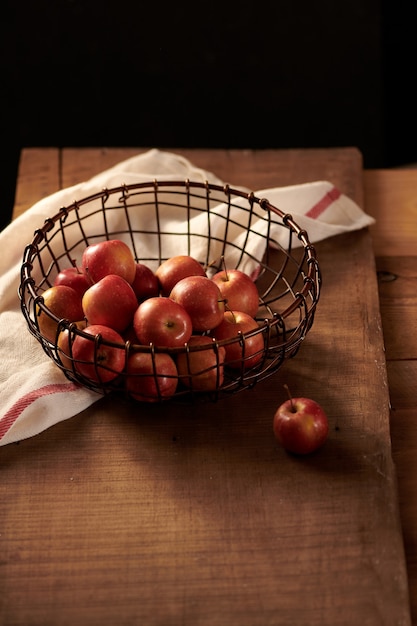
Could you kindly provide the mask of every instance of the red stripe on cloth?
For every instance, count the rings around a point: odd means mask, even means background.
[[[319,217],[329,206],[341,196],[340,190],[334,187],[328,191],[323,198],[312,207],[310,209],[305,215],[309,217],[315,219]]]
[[[61,383],[59,384],[47,385],[39,389],[33,391],[20,398],[7,412],[0,421],[0,439],[4,436],[26,408],[40,398],[49,395],[71,391],[79,389],[74,383]]]

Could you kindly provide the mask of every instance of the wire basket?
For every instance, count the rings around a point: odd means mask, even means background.
[[[176,362],[181,354],[189,358],[194,351],[211,350],[216,356],[212,369],[223,374],[209,391],[201,391],[193,383],[193,375],[186,380],[179,374],[171,401],[200,399],[214,401],[249,388],[277,372],[286,359],[294,357],[312,325],[320,294],[321,276],[315,249],[309,240],[308,234],[295,223],[292,216],[271,205],[267,199],[256,197],[253,193],[225,186],[193,181],[157,180],[105,189],[62,208],[38,229],[24,251],[19,292],[22,312],[27,322],[29,330],[41,344],[45,352],[65,374],[68,379],[102,394],[119,393],[127,394],[128,360],[132,353],[149,353],[152,357],[154,379],[156,392],[150,401],[163,401],[167,399],[160,391],[160,374],[156,366],[156,354],[168,353]],[[254,278],[259,292],[258,328],[250,333],[241,333],[231,340],[213,341],[210,345],[167,348],[150,345],[140,345],[130,339],[122,343],[108,345],[124,351],[125,368],[106,383],[108,376],[100,376],[101,366],[96,364],[96,381],[81,375],[70,349],[77,336],[87,337],[97,345],[106,342],[99,336],[93,337],[70,321],[56,318],[43,302],[43,294],[53,283],[60,270],[80,261],[84,247],[104,240],[117,238],[125,241],[131,248],[136,259],[154,270],[165,260],[176,254],[185,254],[195,257],[210,276],[224,267],[240,269]],[[262,355],[255,366],[248,367],[246,351],[248,335],[260,334],[263,339]],[[37,313],[39,309],[56,322],[56,341],[49,340],[40,332]],[[240,362],[230,367],[219,360],[226,343],[235,343],[240,348]],[[69,361],[64,359],[58,344],[59,333],[67,329],[70,338]]]

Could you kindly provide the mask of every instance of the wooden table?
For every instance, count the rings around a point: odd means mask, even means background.
[[[364,172],[365,205],[368,212],[378,220],[371,230],[378,274],[379,293],[391,404],[390,425],[393,458],[397,469],[400,510],[408,573],[412,623],[417,625],[417,439],[415,399],[417,374],[417,282],[417,255],[416,251],[417,237],[417,169],[401,169],[397,170],[374,170]]]
[[[413,410],[417,345],[415,329],[416,294],[415,231],[417,171],[362,171],[361,155],[354,149],[269,151],[178,150],[199,166],[217,173],[223,180],[256,189],[328,178],[377,218],[375,227],[317,243],[325,283],[316,321],[299,355],[271,379],[216,406],[152,412],[106,398],[73,419],[60,423],[34,438],[0,448],[1,486],[0,528],[2,547],[0,570],[0,623],[6,625],[115,624],[180,625],[270,625],[408,624],[417,619],[416,521],[416,441]],[[80,181],[139,151],[134,149],[49,149],[25,149],[21,155],[14,218],[45,195]],[[316,397],[327,409],[331,428],[328,443],[318,454],[302,459],[286,454],[274,441],[271,430],[273,410],[283,397],[282,383],[288,382],[294,393]]]

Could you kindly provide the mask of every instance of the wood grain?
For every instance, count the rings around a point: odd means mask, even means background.
[[[413,624],[417,624],[417,505],[416,492],[417,460],[417,431],[415,427],[416,412],[415,408],[417,369],[417,325],[416,321],[417,299],[417,257],[414,249],[414,256],[384,256],[376,258],[379,275],[379,294],[386,356],[391,408],[390,415],[390,429],[392,441],[393,458],[396,466],[399,484],[399,500],[404,542],[406,553]],[[401,199],[404,195],[404,177],[399,173],[397,182],[399,215],[404,216],[399,219],[399,230],[403,229],[409,217],[406,206],[401,204]],[[409,191],[408,197],[414,194],[415,185],[406,187]],[[382,218],[377,229],[385,229],[386,222]],[[417,245],[417,232],[413,228],[412,234]],[[402,250],[390,248],[401,255]]]
[[[396,474],[392,458],[389,423],[389,400],[375,264],[369,231],[359,231],[317,244],[324,280],[322,297],[314,326],[299,354],[275,376],[251,390],[215,405],[197,406],[139,407],[104,397],[87,411],[34,437],[0,450],[2,478],[0,520],[3,545],[0,579],[2,590],[0,614],[1,623],[30,626],[36,624],[126,624],[214,626],[237,624],[244,626],[289,625],[410,624],[407,577],[399,513]],[[197,165],[215,172],[220,177],[255,189],[328,178],[362,204],[362,159],[355,149],[307,151],[180,151]],[[44,195],[84,179],[138,151],[97,149],[36,152],[36,160],[24,150],[19,177],[16,215]],[[304,459],[285,454],[272,437],[272,413],[284,396],[283,383],[288,383],[294,394],[314,396],[327,410],[330,422],[330,439],[319,453]],[[36,191],[36,171],[53,174],[41,177]]]
[[[367,211],[376,218],[376,223],[370,228],[378,273],[379,294],[391,405],[390,423],[393,457],[397,471],[399,487],[399,502],[408,573],[412,623],[417,625],[417,504],[415,478],[417,474],[417,432],[415,426],[415,402],[417,367],[416,313],[417,307],[416,287],[417,283],[417,231],[415,227],[417,208],[415,193],[417,185],[417,169],[398,169],[394,170],[370,170],[364,172],[365,206]]]
[[[416,256],[416,238],[417,204],[416,194],[417,184],[417,169],[408,169],[388,170],[365,170],[363,178],[365,195],[369,198],[368,205],[369,212],[378,217],[378,223],[370,229],[374,236],[374,252],[377,257],[404,256]]]

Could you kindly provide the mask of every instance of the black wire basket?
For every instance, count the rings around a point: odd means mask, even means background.
[[[266,199],[256,197],[253,193],[225,186],[187,180],[183,181],[159,180],[105,189],[62,208],[38,229],[24,251],[19,292],[21,308],[30,332],[41,344],[45,352],[65,374],[68,379],[102,394],[115,393],[128,394],[128,359],[132,353],[148,353],[152,357],[155,394],[147,400],[159,402],[167,400],[160,390],[160,374],[156,365],[156,354],[169,354],[176,363],[181,354],[189,358],[194,351],[209,350],[216,354],[213,369],[222,372],[211,390],[201,391],[193,382],[193,375],[187,377],[187,381],[179,374],[171,400],[200,400],[214,401],[249,388],[274,374],[286,360],[295,356],[312,325],[320,294],[321,278],[316,252],[306,232],[297,225],[290,214],[285,214]],[[101,364],[96,364],[96,376],[94,380],[79,373],[70,347],[78,335],[87,338],[97,346],[107,342],[100,336],[92,336],[67,319],[57,319],[43,302],[43,292],[54,284],[55,277],[64,268],[79,262],[86,246],[108,239],[121,239],[129,245],[137,261],[146,264],[155,271],[162,262],[175,254],[185,254],[197,258],[209,277],[225,267],[240,269],[254,278],[259,294],[259,307],[256,316],[258,327],[249,333],[240,333],[232,339],[220,341],[213,340],[210,345],[167,348],[151,345],[140,345],[130,338],[122,344],[108,343],[124,351],[125,367],[106,382],[109,376],[100,376]],[[254,367],[247,366],[246,348],[248,337],[258,333],[263,339],[262,355]],[[223,345],[233,343],[240,347],[241,362],[231,368],[220,360]],[[39,326],[39,311],[53,319],[57,328],[55,341],[42,336]],[[59,344],[59,334],[69,329],[69,358],[64,359]]]

